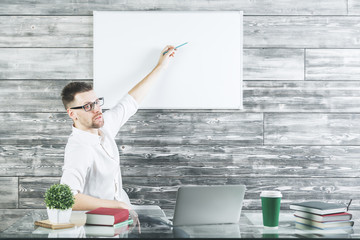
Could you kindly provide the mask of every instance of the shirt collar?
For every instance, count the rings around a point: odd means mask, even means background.
[[[102,140],[103,136],[103,134],[99,128],[99,132],[100,136],[86,131],[81,130],[73,126],[72,127],[72,135],[78,138],[80,138],[81,141],[88,144],[95,145],[100,144]]]

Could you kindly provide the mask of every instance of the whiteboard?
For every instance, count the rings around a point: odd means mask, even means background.
[[[162,49],[167,45],[177,46],[185,42],[189,43],[177,50],[168,67],[155,83],[139,107],[143,109],[242,109],[242,50],[243,40],[242,11],[236,11],[136,11],[94,11],[94,24],[93,28],[94,50],[93,54],[94,74],[94,89],[98,97],[105,97],[105,103],[104,108],[111,108],[123,96],[149,73],[156,66]]]

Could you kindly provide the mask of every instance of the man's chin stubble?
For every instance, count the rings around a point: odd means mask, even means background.
[[[98,129],[102,127],[103,127],[104,123],[104,122],[97,124],[93,123],[92,126],[92,128],[94,128]]]

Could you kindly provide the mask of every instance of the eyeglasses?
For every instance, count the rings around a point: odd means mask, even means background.
[[[104,103],[104,99],[102,96],[100,99],[99,97],[96,101],[88,103],[82,106],[74,107],[69,108],[72,109],[82,109],[80,108],[84,109],[85,112],[91,111],[95,108],[95,104],[96,105],[102,106]]]

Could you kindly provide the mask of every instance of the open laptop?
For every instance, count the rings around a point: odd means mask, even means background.
[[[241,211],[246,188],[245,185],[220,185],[218,186],[186,186],[178,188],[176,203],[173,220],[173,226],[201,225],[208,224],[239,223]]]

